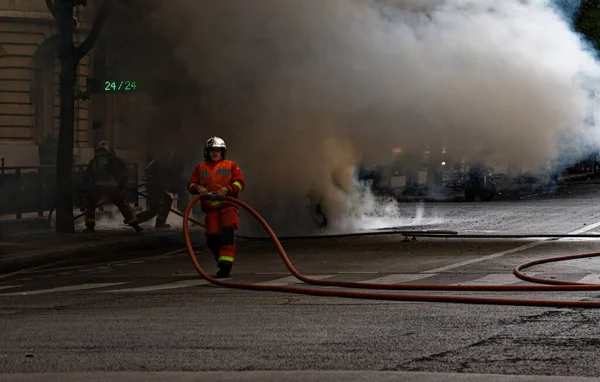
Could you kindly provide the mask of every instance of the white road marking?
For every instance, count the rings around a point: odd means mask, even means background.
[[[203,285],[208,284],[208,281],[201,279],[199,280],[184,280],[176,282],[164,284],[149,286],[133,288],[119,289],[113,290],[99,291],[102,293],[133,292],[143,292],[163,290],[182,288]]]
[[[511,274],[489,274],[478,279],[452,284],[455,285],[508,285],[518,283],[524,281]]]
[[[0,290],[20,287],[23,285],[8,285],[6,286],[0,286]]]
[[[583,233],[591,230],[595,228],[600,227],[600,222],[599,222],[583,227],[580,229],[571,232],[568,234],[574,235]]]
[[[588,237],[583,237],[579,238],[575,237],[574,238],[568,237],[564,238],[562,238],[561,241],[568,242],[579,242],[594,241],[598,241],[599,239],[600,238]]]
[[[418,280],[435,276],[435,274],[393,274],[373,279],[360,281],[360,283],[386,284],[398,284]]]
[[[29,274],[42,273],[50,271],[54,271],[71,270],[95,266],[95,264],[87,264],[56,268],[46,269],[50,267],[65,263],[65,261],[59,261],[57,262],[27,269],[4,275],[0,275],[0,279],[16,275],[16,274],[25,273]],[[184,252],[186,249],[179,249],[166,252],[159,256],[150,256],[139,258],[133,262],[131,259],[111,262],[104,261],[98,264],[108,264],[112,265],[130,263],[134,264],[146,262],[155,259],[163,259]],[[123,257],[140,253],[140,251],[136,251],[134,252],[129,252],[122,254]],[[94,270],[90,269],[88,270],[81,270],[81,272],[90,272]]]
[[[282,286],[292,284],[297,284],[304,283],[296,278],[297,277],[291,276],[287,276],[289,277],[285,277],[269,281],[258,283],[260,285],[277,285]],[[319,280],[329,278],[336,276],[337,275],[306,275],[306,277]]]
[[[25,295],[32,295],[47,294],[51,293],[60,292],[72,291],[93,289],[107,287],[123,284],[126,282],[120,282],[118,283],[95,283],[75,285],[69,286],[46,289],[29,291],[8,293],[0,294],[0,296]]]
[[[14,272],[2,275],[0,275],[0,279],[7,278],[23,273],[30,273],[30,271],[33,271],[51,267],[51,266],[60,264],[64,262],[65,261],[59,261],[57,262],[56,262],[35,267]]]
[[[575,282],[581,283],[594,284],[600,284],[600,274],[590,274],[586,276]]]
[[[507,255],[508,254],[519,252],[528,249],[538,246],[547,242],[555,239],[538,239],[539,241],[528,244],[504,251],[499,252],[489,255],[451,264],[441,267],[420,272],[421,273],[438,273],[472,264],[483,261],[489,260]],[[600,221],[577,230],[567,233],[569,235],[573,235],[580,234],[598,227],[600,226]]]
[[[543,242],[536,242],[525,245],[521,246],[508,250],[477,258],[455,263],[445,266],[420,272],[423,273],[438,273],[446,271],[452,269],[461,267],[483,261],[505,256],[505,255],[521,251],[538,246]]]

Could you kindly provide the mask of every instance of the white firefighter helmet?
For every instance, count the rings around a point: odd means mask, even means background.
[[[225,141],[218,137],[214,136],[210,138],[206,141],[206,142],[204,150],[204,156],[206,160],[210,159],[209,150],[212,148],[221,148],[222,150],[222,159],[225,159],[227,151],[227,147]]]

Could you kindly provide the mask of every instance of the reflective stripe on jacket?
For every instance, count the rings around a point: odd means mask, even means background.
[[[209,161],[205,161],[198,164],[194,170],[188,184],[188,190],[192,193],[197,193],[196,189],[198,185],[205,188],[210,192],[215,192],[224,187],[229,188],[229,196],[235,197],[239,197],[239,193],[244,189],[245,184],[242,172],[238,165],[234,162],[229,160],[222,160],[217,162]],[[228,206],[234,206],[233,203],[226,201],[202,200],[202,210],[222,208]]]

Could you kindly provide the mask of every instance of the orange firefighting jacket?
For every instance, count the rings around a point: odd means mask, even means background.
[[[198,164],[194,170],[188,183],[188,191],[194,194],[197,194],[196,186],[201,186],[205,188],[210,192],[215,192],[226,186],[229,191],[228,195],[237,198],[243,189],[245,184],[242,172],[238,165],[234,162],[229,160],[223,160],[216,162],[208,160]],[[216,200],[203,200],[201,205],[203,211],[211,209],[217,209],[236,205],[232,202]]]

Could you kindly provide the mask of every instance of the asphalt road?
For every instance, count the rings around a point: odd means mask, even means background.
[[[0,364],[1,380],[92,380],[88,372],[104,380],[398,380],[477,380],[553,380],[540,376],[600,377],[598,358],[600,311],[579,309],[381,301],[308,296],[229,289],[214,286],[199,278],[184,251],[166,253],[124,254],[121,261],[105,263],[57,264],[0,278]],[[400,236],[387,235],[350,238],[299,240],[285,240],[283,244],[299,272],[315,277],[334,280],[427,284],[527,285],[512,275],[513,267],[532,259],[599,250],[599,239],[510,239],[504,240],[420,238],[407,242]],[[594,193],[566,199],[510,202],[404,205],[405,211],[416,210],[413,226],[457,230],[461,232],[533,233],[600,233],[600,205]],[[239,244],[238,260],[231,280],[276,285],[299,285],[285,270],[271,243],[248,241]],[[595,258],[536,266],[529,273],[541,277],[595,283],[600,281],[600,259]],[[407,293],[599,301],[600,292],[412,292]],[[201,263],[213,274],[215,270],[208,253],[200,252]],[[152,374],[146,372],[203,372],[198,374]],[[50,373],[69,373],[48,379]]]

